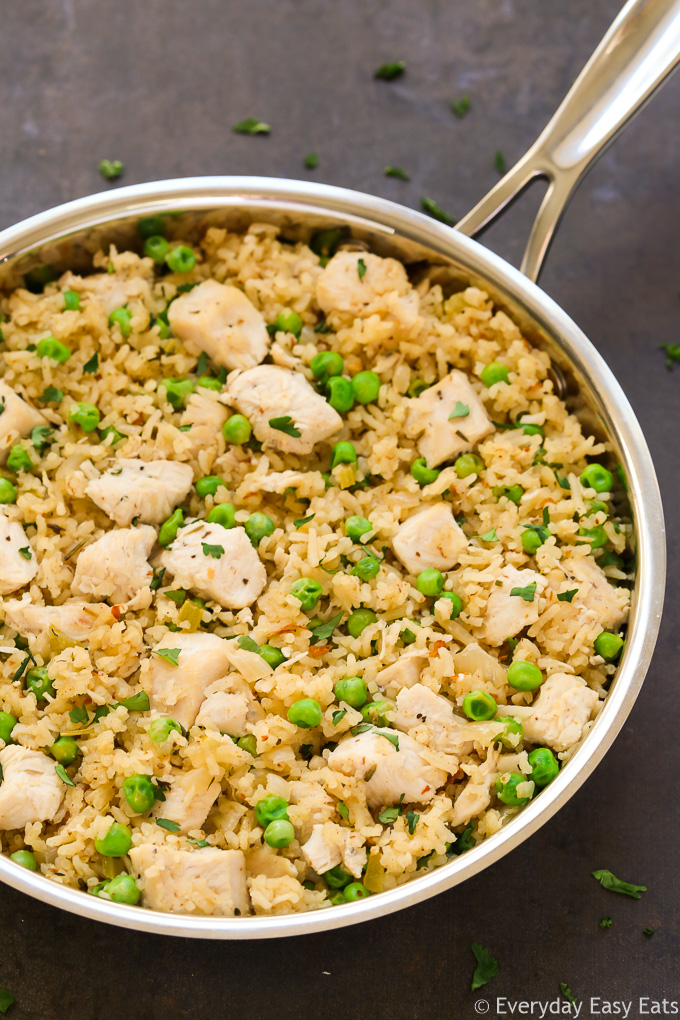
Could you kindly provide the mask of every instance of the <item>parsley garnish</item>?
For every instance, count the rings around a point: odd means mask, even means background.
[[[367,269],[365,261],[363,258],[359,258],[357,262],[357,272],[360,279],[363,279],[366,273]]]
[[[50,386],[45,389],[39,399],[42,402],[60,402],[64,396],[63,390]]]
[[[570,490],[571,488],[570,482],[566,476],[560,476],[557,471],[553,469],[553,472],[556,480],[560,487],[566,490]]]
[[[615,892],[629,896],[636,899],[640,899],[642,893],[647,891],[647,886],[636,885],[620,880],[613,875],[611,871],[603,869],[592,872],[592,876],[599,881],[603,888]]]
[[[28,560],[32,560],[32,552],[30,546],[19,548],[18,552],[24,559]]]
[[[23,659],[18,668],[14,674],[12,678],[12,682],[15,682],[21,679],[28,665],[31,660],[35,663],[33,657],[29,651],[27,656]]]
[[[427,865],[429,861],[435,853],[434,849],[426,855],[420,858],[418,858],[416,866],[416,871],[420,870]]]
[[[680,344],[670,344],[664,343],[659,346],[666,353],[666,368],[670,371],[672,371],[676,363],[680,363]]]
[[[410,835],[414,834],[420,815],[413,810],[406,813],[406,818]]]
[[[410,177],[404,170],[396,166],[386,166],[384,169],[384,175],[388,177],[395,178],[404,181],[409,181]]]
[[[577,1000],[572,991],[566,983],[560,981],[560,991],[569,1002],[571,1006],[576,1004],[578,1000]]]
[[[494,527],[485,533],[479,536],[482,541],[489,542],[498,542],[498,536]]]
[[[575,595],[578,593],[579,589],[573,589],[557,594],[558,601],[571,603]]]
[[[73,709],[69,713],[69,717],[74,724],[80,724],[78,723],[86,724],[88,720],[88,713],[85,707],[84,706]]]
[[[476,845],[476,841],[472,834],[474,830],[474,825],[469,825],[462,833],[458,835],[455,842],[452,847],[452,854],[457,856],[471,849]]]
[[[73,780],[69,777],[64,768],[61,764],[55,764],[55,772],[62,782],[69,786],[74,787],[76,785]]]
[[[184,589],[179,589],[175,590],[169,590],[162,593],[179,607],[183,605],[186,599],[187,593]]]
[[[122,175],[124,168],[123,163],[119,160],[112,160],[104,159],[99,162],[98,167],[99,172],[104,179],[108,181],[114,180]]]
[[[314,169],[318,166],[319,162],[319,158],[318,153],[313,152],[304,157],[303,164],[306,169]]]
[[[378,67],[374,73],[374,78],[379,80],[392,81],[399,77],[404,73],[406,66],[405,61],[394,61],[396,62],[386,63]]]
[[[197,840],[187,836],[187,841],[194,846],[198,848],[202,848],[210,846],[209,842],[205,839]]]
[[[494,166],[498,173],[502,175],[506,173],[507,167],[506,159],[504,154],[501,150],[497,150],[494,157]]]
[[[201,544],[204,555],[217,559],[221,558],[225,551],[224,547],[220,545],[214,545],[203,542]]]
[[[511,664],[513,657],[515,648],[519,642],[519,637],[512,637],[507,640],[508,647],[508,651],[507,655],[499,660],[502,664]]]
[[[344,614],[342,611],[328,621],[314,628],[310,628],[312,636],[310,640],[310,646],[322,641],[324,641],[331,637],[336,628],[342,620]]]
[[[83,366],[83,372],[89,374],[93,374],[97,372],[99,365],[99,356],[96,351],[92,356]]]
[[[479,944],[473,942],[471,948],[477,962],[473,975],[471,986],[471,990],[475,991],[484,985],[490,980],[496,976],[498,972],[498,963],[496,959],[492,957],[490,953]]]
[[[42,453],[45,448],[53,442],[52,433],[52,428],[47,425],[43,426],[36,426],[31,433],[31,440],[35,448],[38,452]]]
[[[517,596],[528,602],[533,602],[537,586],[537,582],[533,582],[525,587],[516,587],[510,590],[510,596]]]
[[[301,431],[294,425],[292,418],[288,415],[269,419],[269,424],[271,428],[282,432],[294,438],[297,438],[301,436]]]
[[[187,432],[191,431],[192,427],[192,423],[188,423],[188,424],[179,425],[178,430],[182,432]]]
[[[459,100],[452,99],[450,102],[450,106],[454,114],[461,120],[469,111],[472,102],[468,96],[464,96]]]
[[[162,648],[164,649],[152,650],[152,654],[157,655],[173,665],[178,666],[178,661],[181,649],[177,648]]]
[[[600,920],[599,924],[600,928],[604,929],[610,927],[612,923],[612,919],[607,915]]]
[[[237,641],[238,646],[243,649],[254,652],[259,652],[259,646],[249,635],[240,636]]]
[[[7,989],[0,989],[0,1014],[5,1015],[9,1009],[14,1003],[16,1001],[14,996]]]
[[[348,809],[343,801],[339,801],[337,807],[338,812],[343,819],[347,821],[349,820],[349,813]]]
[[[455,224],[456,218],[444,211],[434,200],[424,195],[421,199],[421,205],[424,211],[434,218],[446,224],[451,226]]]
[[[232,130],[236,133],[250,135],[265,135],[270,133],[270,125],[260,121],[255,118],[248,118],[232,126]]]
[[[382,730],[377,732],[382,736],[389,740],[395,747],[398,752],[399,749],[399,740],[397,734],[392,733],[388,733]]]
[[[161,568],[159,571],[154,570],[152,580],[149,586],[152,591],[158,590],[162,583],[164,574],[167,568]]]
[[[372,728],[370,723],[365,722],[355,726],[351,728],[350,732],[355,736],[359,735],[366,732]]]
[[[298,520],[294,521],[294,525],[296,529],[299,529],[309,522],[314,519],[316,513],[313,513],[308,516]]]
[[[545,506],[543,509],[542,514],[543,526],[548,527],[550,523],[550,514],[549,507]]]
[[[332,724],[335,726],[347,715],[347,710],[342,709],[333,712],[332,717]]]
[[[326,324],[325,317],[320,322],[316,324],[314,328],[314,332],[318,334],[326,334],[331,332],[331,327]]]
[[[469,416],[470,412],[469,406],[463,403],[459,399],[456,403],[448,419],[449,421],[455,419]]]
[[[397,807],[389,807],[384,809],[378,816],[378,820],[383,824],[392,824],[396,821],[400,814],[400,809]]]
[[[157,824],[161,827],[172,833],[180,832],[181,825],[175,821],[167,819],[161,818],[156,818]]]
[[[148,711],[150,707],[150,702],[148,693],[143,690],[127,698],[115,703],[115,707],[124,707],[129,711]],[[179,650],[167,650],[170,651],[177,651],[179,655]]]
[[[655,930],[650,928],[645,928],[644,927],[643,932],[647,937],[651,937],[654,933]]]
[[[201,351],[197,359],[196,372],[197,376],[203,376],[207,373],[208,365],[208,359],[205,351]]]

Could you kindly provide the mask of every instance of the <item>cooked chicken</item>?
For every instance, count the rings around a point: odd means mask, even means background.
[[[161,563],[173,577],[177,586],[194,591],[205,599],[212,599],[224,606],[233,609],[240,609],[251,605],[263,590],[267,579],[266,570],[243,527],[226,528],[216,523],[196,522],[180,530],[174,542],[161,556]]]
[[[325,313],[339,312],[353,316],[364,317],[374,314],[384,314],[386,308],[390,316],[407,327],[415,321],[419,310],[419,296],[412,287],[402,264],[391,258],[385,258],[362,251],[340,251],[332,257],[318,279],[316,289],[317,302]]]
[[[151,708],[172,718],[187,730],[192,726],[209,685],[229,673],[229,664],[225,654],[225,640],[213,634],[195,633],[170,633],[154,647],[152,656],[143,664],[142,685],[149,695]],[[176,664],[169,658],[159,655],[160,651],[180,649]]]
[[[47,633],[76,642],[85,640],[96,624],[112,621],[110,606],[101,603],[89,603],[76,599],[70,600],[58,606],[45,606],[33,605],[27,595],[24,599],[6,601],[3,606],[6,624],[21,634],[38,636]]]
[[[174,461],[160,460],[149,462],[133,459],[120,459],[97,479],[88,483],[85,493],[121,527],[128,527],[135,518],[147,524],[161,524],[189,492],[193,481],[193,472],[189,465]]]
[[[546,745],[557,751],[565,751],[579,741],[599,699],[597,693],[588,687],[580,677],[558,672],[550,675],[540,688],[534,702],[529,706],[499,706],[498,713],[504,715],[512,715],[522,723],[525,740],[536,745]]]
[[[428,662],[427,656],[419,655],[412,656],[402,655],[395,663],[379,671],[375,679],[377,684],[388,694],[395,694],[404,688],[409,688],[418,683],[421,674]]]
[[[22,829],[26,824],[53,820],[60,807],[66,788],[55,771],[55,762],[45,754],[25,748],[17,744],[11,744],[0,750],[0,763],[3,778],[0,787],[0,829]]]
[[[468,541],[464,533],[455,520],[450,505],[440,502],[425,508],[406,520],[400,527],[392,539],[393,552],[411,574],[416,575],[426,568],[435,568],[445,572],[457,565],[461,552],[467,547]]]
[[[187,772],[178,772],[173,778],[171,787],[165,795],[166,799],[156,804],[153,812],[154,816],[173,821],[179,824],[181,833],[187,833],[202,828],[211,809],[221,792],[220,783],[212,776],[207,767],[203,766]]]
[[[482,630],[482,639],[494,647],[502,645],[508,638],[516,636],[520,631],[536,622],[539,615],[540,597],[546,586],[546,579],[537,572],[527,569],[519,570],[509,564],[500,571],[499,577],[488,598]],[[531,594],[531,587],[534,583],[533,598],[530,602],[518,594],[512,596],[511,592],[516,589],[530,589],[526,594]]]
[[[235,373],[227,379],[228,396],[240,412],[248,418],[257,439],[266,446],[285,452],[300,454],[309,454],[316,443],[327,439],[343,427],[342,418],[300,373],[272,365],[265,365],[240,373]],[[288,431],[275,428],[269,422],[279,418]],[[291,430],[300,435],[290,435]]]
[[[298,872],[293,862],[264,846],[257,846],[248,851],[246,858],[248,876],[263,875],[269,878],[291,877],[297,879]]]
[[[197,725],[216,730],[234,737],[239,737],[245,735],[249,706],[251,701],[245,693],[227,693],[219,691],[208,696],[202,704],[196,720]]]
[[[142,883],[144,904],[152,909],[177,913],[223,916],[242,916],[250,913],[250,904],[246,883],[245,855],[242,850],[223,850],[216,848],[205,848],[188,851],[150,844],[132,847],[129,855],[133,865],[135,876]]]
[[[321,875],[342,863],[352,875],[360,879],[366,860],[366,850],[350,843],[350,832],[336,823],[329,821],[324,824],[314,824],[310,838],[301,847],[303,857],[316,874]]]
[[[323,786],[315,781],[294,780],[290,784],[290,803],[298,809],[294,823],[298,832],[299,843],[305,842],[310,837],[314,826],[329,821],[335,812],[335,803]]]
[[[127,276],[116,273],[101,273],[84,277],[80,277],[67,272],[61,279],[60,284],[64,289],[71,289],[86,295],[90,295],[100,303],[106,316],[116,309],[126,306],[128,302],[135,300],[149,302],[151,295],[149,281],[139,276]]]
[[[605,629],[616,631],[627,620],[629,605],[629,593],[626,589],[613,587],[609,580],[592,556],[564,556],[561,564],[566,574],[568,581],[578,587],[578,593],[574,598],[572,605],[578,605]]]
[[[181,416],[180,423],[184,430],[184,440],[191,456],[197,456],[201,450],[209,447],[216,442],[228,413],[224,405],[219,402],[217,393],[200,387],[198,392],[191,394],[187,400],[186,407]]]
[[[36,558],[21,524],[11,520],[0,508],[0,595],[9,594],[26,585],[35,577],[38,569]]]
[[[16,393],[12,388],[0,380],[0,464],[4,463],[11,447],[22,437],[30,433],[34,427],[48,424],[47,419]]]
[[[263,316],[239,288],[212,280],[206,280],[172,302],[168,310],[168,321],[173,333],[187,344],[205,352],[216,365],[222,365],[229,369],[247,369],[258,365],[267,355],[270,341]]]
[[[346,775],[363,778],[374,769],[366,784],[366,796],[369,807],[398,804],[402,795],[406,802],[426,803],[434,797],[437,789],[446,781],[446,772],[428,764],[422,756],[422,746],[406,734],[386,731],[398,740],[399,748],[378,730],[371,730],[342,740],[330,754],[328,760],[329,767]]]
[[[495,778],[497,769],[498,751],[489,751],[486,760],[474,768],[462,791],[458,796],[454,804],[452,816],[449,825],[453,827],[466,824],[489,806],[491,798],[491,786]]]
[[[396,711],[392,719],[395,726],[399,729],[407,731],[415,727],[422,728],[428,736],[428,743],[433,749],[461,756],[472,752],[474,744],[464,732],[467,725],[466,720],[455,715],[451,703],[422,684],[418,683],[400,692],[396,699]]]
[[[147,560],[156,539],[156,530],[147,524],[131,528],[113,529],[82,550],[78,557],[72,588],[73,593],[79,595],[89,595],[108,600],[112,603],[129,603],[130,608],[137,608],[150,603],[150,585],[154,573]]]
[[[445,461],[453,459],[463,452],[471,450],[477,442],[493,431],[493,426],[480,399],[463,371],[454,370],[435,385],[428,388],[412,400],[405,427],[406,434],[411,437],[419,436],[418,447],[429,468],[433,468]]]

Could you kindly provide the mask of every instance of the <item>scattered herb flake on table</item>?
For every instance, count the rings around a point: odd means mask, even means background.
[[[490,980],[496,976],[498,972],[498,962],[489,952],[478,943],[475,942],[470,946],[477,962],[473,975],[471,986],[471,990],[475,991],[484,985]]]
[[[680,344],[670,344],[664,343],[660,345],[660,349],[664,351],[666,355],[666,368],[670,371],[672,371],[676,363],[680,363]]]
[[[501,150],[497,150],[494,157],[494,166],[497,171],[500,175],[504,175],[506,173],[507,167],[506,159],[504,154]]]
[[[271,129],[269,125],[254,118],[247,118],[232,126],[233,132],[248,135],[266,135],[270,133]]]
[[[303,164],[306,169],[315,169],[319,164],[319,158],[318,153],[314,152],[307,154],[303,160]]]
[[[406,69],[406,65],[404,61],[397,61],[386,63],[379,66],[374,73],[374,78],[380,80],[390,81],[394,80],[402,75]]]
[[[100,161],[98,165],[99,172],[104,179],[108,181],[114,180],[120,177],[124,170],[124,166],[122,162],[118,160],[109,160],[105,159]]]
[[[453,113],[461,120],[470,111],[471,101],[467,95],[458,100],[454,99],[450,100],[450,106]]]
[[[601,919],[599,923],[599,927],[604,929],[610,927],[612,923],[612,919],[608,916],[606,916]]]
[[[645,928],[644,927],[643,932],[645,936],[650,937],[653,935],[655,930],[650,928]]]
[[[405,181],[409,181],[410,177],[404,170],[399,167],[389,165],[384,168],[384,174],[385,176]]]
[[[16,1001],[14,996],[7,989],[0,989],[0,1014],[5,1015],[9,1009]]]
[[[448,225],[453,226],[456,222],[456,218],[450,215],[444,210],[432,199],[426,196],[421,196],[421,205],[424,211],[434,218]]]
[[[578,1000],[577,1000],[572,991],[566,983],[560,981],[560,991],[565,998],[569,1001],[570,1005],[576,1005]]]
[[[164,648],[162,649],[152,650],[152,654],[159,656],[173,665],[178,666],[178,661],[181,649],[177,648]]]
[[[294,425],[292,418],[288,415],[269,419],[268,425],[274,429],[282,432],[294,438],[300,437],[301,433],[299,429]]]
[[[629,896],[636,899],[640,899],[643,892],[648,891],[646,886],[632,884],[618,879],[610,870],[602,869],[592,872],[592,876],[599,881],[602,887],[610,891]]]

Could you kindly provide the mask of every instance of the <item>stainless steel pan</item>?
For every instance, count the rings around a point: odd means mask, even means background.
[[[591,164],[671,72],[680,58],[680,0],[629,0],[544,132],[527,154],[454,230],[411,210],[369,195],[296,181],[238,177],[194,178],[130,187],[72,202],[31,218],[0,234],[0,279],[10,287],[32,266],[44,262],[60,267],[86,265],[101,243],[139,244],[134,225],[140,216],[164,212],[178,214],[171,221],[177,236],[197,236],[209,222],[237,228],[257,219],[281,224],[287,235],[304,237],[319,226],[346,225],[355,240],[410,262],[432,262],[445,285],[453,290],[469,283],[483,286],[518,323],[531,341],[549,351],[560,391],[588,428],[608,438],[628,477],[637,551],[637,573],[625,655],[602,711],[589,734],[552,784],[496,835],[445,866],[390,891],[358,902],[306,914],[235,919],[165,914],[107,902],[60,885],[0,857],[0,880],[37,898],[82,915],[134,929],[202,938],[261,938],[306,933],[351,924],[395,911],[453,886],[494,862],[537,830],[584,782],[611,744],[630,711],[647,671],[659,628],[665,579],[665,544],[661,500],[649,450],[628,401],[607,365],[577,326],[534,282],[568,197]],[[537,174],[549,178],[549,187],[532,231],[521,272],[469,238],[503,208]]]

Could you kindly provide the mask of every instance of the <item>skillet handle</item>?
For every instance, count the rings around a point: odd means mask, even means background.
[[[572,192],[595,161],[675,69],[680,59],[680,0],[628,0],[547,126],[531,148],[499,182],[457,225],[456,229],[472,237],[489,223],[536,177],[548,178],[549,185],[533,226],[520,270],[536,282],[556,228]]]

